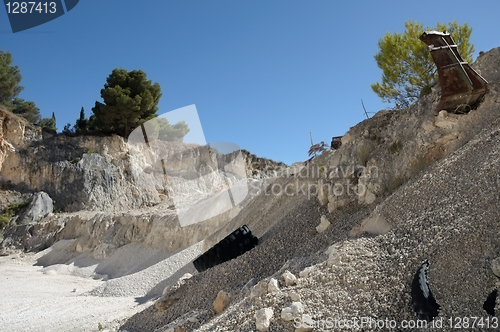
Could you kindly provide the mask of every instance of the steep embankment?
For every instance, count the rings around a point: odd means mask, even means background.
[[[380,216],[390,224],[391,230],[383,235],[353,239],[332,240],[327,259],[311,267],[308,272],[299,277],[299,269],[286,267],[298,277],[296,285],[285,285],[282,276],[284,268],[273,276],[280,281],[280,291],[273,293],[267,292],[253,300],[248,297],[238,297],[226,311],[201,327],[196,331],[234,331],[235,325],[242,331],[252,331],[256,325],[254,315],[259,309],[270,308],[274,310],[270,331],[293,331],[293,322],[287,322],[281,319],[281,311],[297,298],[305,307],[304,312],[317,327],[335,319],[342,320],[366,317],[378,322],[389,320],[394,322],[397,331],[402,329],[403,320],[417,320],[411,298],[411,283],[417,270],[426,259],[431,263],[428,273],[429,286],[440,307],[438,320],[443,319],[444,330],[451,330],[448,319],[453,318],[453,324],[462,324],[458,317],[483,317],[483,323],[492,319],[482,307],[488,295],[498,287],[498,277],[492,272],[492,261],[500,255],[500,243],[498,236],[500,221],[497,211],[500,206],[500,197],[497,190],[500,184],[499,170],[500,160],[500,121],[496,121],[484,129],[481,134],[456,152],[431,167],[414,180],[402,187],[377,207],[372,216]],[[340,227],[342,221],[332,217],[334,228]],[[365,325],[356,330],[375,329],[375,325]],[[241,262],[233,262],[235,269]],[[486,330],[495,330],[491,324]],[[208,281],[201,278],[200,285]],[[314,225],[302,228],[311,230]],[[262,282],[267,286],[268,278]]]
[[[500,108],[500,47],[480,57],[474,65],[490,83],[490,90],[479,108],[465,115],[442,113],[435,117],[434,109],[439,99],[439,88],[409,108],[398,112],[383,111],[353,127],[343,138],[341,148],[324,154],[313,164],[301,170],[310,174],[301,178],[299,173],[279,179],[249,204],[222,234],[214,234],[211,243],[215,243],[231,228],[245,222],[261,236],[259,246],[244,255],[194,276],[169,297],[178,300],[161,313],[153,306],[133,317],[120,329],[130,331],[172,331],[176,328],[200,331],[254,331],[256,327],[256,312],[266,308],[273,310],[269,331],[294,331],[293,322],[281,318],[282,310],[294,301],[300,301],[304,307],[303,315],[299,313],[294,317],[324,324],[328,317],[340,319],[368,317],[377,320],[394,320],[398,325],[405,319],[418,319],[412,307],[410,286],[415,272],[427,258],[431,265],[428,275],[430,287],[441,309],[440,316],[444,319],[468,316],[489,317],[482,307],[487,295],[496,288],[497,278],[491,270],[491,261],[500,255],[500,243],[497,238],[499,221],[495,211],[500,207],[499,187],[500,124],[497,120]],[[307,195],[287,195],[284,189],[277,195],[279,187],[294,192],[304,183],[312,184],[324,185],[318,199],[307,199]],[[212,304],[220,290],[230,294],[231,303],[221,315],[216,315]],[[332,224],[325,232],[318,234],[316,228],[323,213]],[[358,194],[326,192],[336,187],[359,189]],[[286,284],[282,276],[286,269],[295,274],[297,282]],[[272,276],[278,280],[280,290],[267,286]],[[259,281],[260,285],[252,288],[253,295],[249,296],[251,285]],[[365,325],[364,330],[375,329]]]

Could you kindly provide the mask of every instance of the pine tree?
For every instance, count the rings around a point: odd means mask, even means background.
[[[175,141],[182,142],[184,137],[190,130],[185,122],[181,121],[171,126],[166,118],[158,118],[159,128],[158,138],[163,141]]]
[[[124,69],[114,69],[108,78],[104,87],[101,91],[101,96],[105,103],[96,102],[95,106],[92,110],[94,114],[95,118],[92,123],[92,126],[109,133],[115,133],[125,137],[129,135],[131,131],[141,124],[155,117],[158,109],[157,105],[161,96],[161,90],[159,84],[146,79],[146,74],[140,70],[135,70],[128,72]]]
[[[22,117],[32,124],[35,124],[41,120],[39,109],[35,106],[34,102],[29,101],[25,101],[21,98],[13,98],[15,99],[5,101],[1,104],[10,111]]]
[[[55,113],[54,115],[54,111],[51,118],[43,118],[39,121],[38,125],[43,128],[49,130],[53,131],[57,131]]]
[[[12,56],[10,52],[4,52],[2,49],[0,52],[0,103],[10,100],[18,96],[20,92],[25,88],[19,85],[22,79],[18,66],[12,66]]]
[[[89,130],[88,125],[89,119],[88,121],[85,117],[85,112],[83,107],[82,107],[80,112],[80,116],[79,119],[76,120],[75,129],[75,133],[81,135],[88,133]]]
[[[64,127],[62,133],[70,136],[74,136],[75,132],[75,130],[74,126],[71,125],[71,123],[67,123]]]
[[[34,102],[29,101],[25,101],[21,98],[18,98],[19,93],[25,88],[19,85],[21,83],[22,77],[18,66],[12,66],[12,56],[10,52],[5,52],[1,49],[0,54],[0,105],[4,107],[8,110],[24,118],[30,123],[35,124],[40,121],[40,116],[39,109],[36,107]]]
[[[158,139],[162,141],[173,141],[182,142],[184,137],[190,130],[185,122],[181,121],[173,125],[171,125],[167,119],[163,117],[156,117],[144,123],[144,128],[147,134],[149,140],[153,140]]]

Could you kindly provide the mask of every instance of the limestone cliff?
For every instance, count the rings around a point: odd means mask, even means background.
[[[41,191],[47,192],[54,201],[56,209],[70,212],[83,210],[100,211],[120,211],[156,205],[165,199],[165,189],[162,183],[162,172],[157,180],[141,186],[137,183],[139,173],[149,172],[155,165],[148,163],[146,155],[131,154],[126,140],[119,136],[81,136],[73,137],[48,133],[31,126],[22,119],[5,110],[0,109],[0,183],[4,189],[10,189],[23,193],[29,193]],[[194,178],[210,172],[206,167],[209,159],[209,150],[205,147],[193,148],[181,143],[171,142],[161,147],[166,150],[167,156],[173,156],[166,166],[170,177],[187,176]],[[256,176],[258,170],[250,170],[252,161],[248,152],[244,152],[248,176]],[[215,158],[224,163],[221,158],[232,158],[218,154]],[[265,159],[258,159],[260,164]]]
[[[238,213],[252,196],[244,195],[229,208],[220,209],[209,215],[200,219],[196,225],[185,227],[179,223],[179,209],[223,192],[238,181],[253,181],[274,176],[274,169],[285,165],[238,150],[224,154],[208,147],[172,142],[153,141],[149,146],[138,146],[129,144],[120,136],[69,136],[43,132],[10,112],[2,110],[0,114],[1,169],[0,174],[0,212],[11,203],[28,202],[35,192],[46,192],[54,201],[56,213],[42,220],[22,222],[25,218],[11,218],[11,225],[3,231],[3,247],[27,250],[41,250],[59,240],[77,239],[69,251],[75,255],[87,252],[97,259],[104,259],[115,250],[129,243],[139,243],[147,247],[174,252],[201,241]]]

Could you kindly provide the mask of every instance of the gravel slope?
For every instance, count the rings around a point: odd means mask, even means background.
[[[200,273],[187,281],[182,298],[174,305],[161,314],[153,306],[134,316],[122,326],[121,330],[130,332],[137,331],[163,331],[169,329],[167,324],[186,314],[196,310],[198,321],[184,326],[194,328],[214,317],[212,304],[220,289],[230,293],[235,297],[243,296],[241,289],[251,279],[260,280],[276,273],[286,264],[290,270],[297,272],[307,266],[321,261],[325,256],[320,252],[325,250],[331,243],[347,237],[348,231],[369,214],[370,210],[366,207],[353,205],[329,215],[324,208],[319,207],[316,199],[309,200],[302,196],[282,196],[273,198],[275,209],[290,210],[279,219],[272,219],[276,216],[271,213],[262,215],[255,213],[253,220],[248,215],[246,221],[251,229],[268,229],[266,233],[260,237],[260,244],[250,251],[237,258]],[[323,233],[317,234],[315,228],[319,223],[321,214],[327,214],[331,220],[335,220],[335,227],[331,227]],[[248,208],[255,208],[253,201]],[[259,204],[256,197],[255,204]]]
[[[429,286],[441,308],[437,317],[445,322],[472,316],[492,319],[482,307],[489,293],[499,287],[497,278],[491,271],[491,261],[500,256],[500,221],[498,213],[500,206],[500,120],[490,121],[500,108],[499,89],[500,73],[496,64],[500,59],[500,48],[492,51],[489,67],[482,68],[490,81],[490,92],[479,110],[470,113],[471,118],[484,116],[488,121],[476,121],[477,128],[470,130],[479,134],[464,142],[462,147],[423,171],[388,197],[370,206],[363,206],[353,203],[330,214],[315,201],[302,196],[258,196],[240,215],[244,220],[236,219],[222,231],[209,240],[213,243],[243,223],[247,223],[261,240],[261,244],[242,256],[208,270],[192,278],[181,288],[182,298],[165,312],[158,312],[153,306],[133,316],[121,327],[121,331],[167,331],[180,325],[188,331],[256,331],[254,314],[260,309],[271,308],[275,311],[268,331],[295,331],[293,324],[280,319],[281,310],[292,302],[290,295],[292,291],[298,295],[305,308],[305,313],[318,322],[330,318],[342,319],[368,317],[373,319],[392,320],[396,323],[395,331],[408,330],[400,327],[404,320],[416,320],[417,316],[412,308],[411,285],[414,274],[426,259],[431,263],[428,273]],[[301,277],[295,286],[285,286],[280,279],[281,292],[261,296],[252,301],[241,289],[251,279],[267,281],[273,275],[277,280],[286,269],[298,275],[301,270],[313,266],[308,276]],[[348,238],[349,231],[370,216],[382,216],[392,227],[385,235],[374,236],[363,234],[361,238]],[[221,289],[232,294],[232,305],[219,315],[215,315],[212,303]],[[325,233],[317,234],[315,230],[323,213],[333,225]],[[377,330],[365,327],[344,330]],[[441,331],[452,330],[444,324]],[[496,330],[485,326],[481,330]]]
[[[375,213],[382,215],[393,227],[386,235],[338,241],[331,249],[330,258],[315,265],[307,277],[299,278],[297,285],[287,287],[281,284],[281,292],[277,294],[267,294],[252,301],[248,296],[238,300],[226,311],[195,331],[255,331],[254,313],[259,309],[269,307],[275,310],[269,331],[293,331],[294,327],[280,319],[281,310],[291,303],[290,292],[298,293],[305,308],[305,312],[317,322],[325,321],[328,317],[342,319],[369,317],[378,320],[393,320],[397,327],[396,331],[403,331],[402,325],[404,321],[418,319],[412,307],[410,286],[415,273],[424,260],[429,260],[430,264],[428,275],[429,285],[438,303],[441,307],[438,318],[444,321],[442,331],[450,331],[449,319],[463,327],[463,317],[482,317],[485,321],[492,318],[482,308],[488,294],[498,287],[499,283],[491,268],[491,261],[500,256],[500,219],[498,212],[500,205],[500,120],[497,120],[477,138],[403,187],[376,208]],[[499,330],[491,325],[488,329],[486,325],[481,329],[477,327],[472,330]],[[350,331],[375,330],[366,327],[362,328],[344,329]]]

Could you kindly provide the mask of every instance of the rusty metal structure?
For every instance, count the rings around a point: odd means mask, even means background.
[[[341,140],[342,136],[337,136],[339,137],[332,137],[331,146],[331,148],[332,150],[340,148],[342,144]]]
[[[444,110],[456,113],[465,113],[476,106],[482,99],[487,90],[487,81],[473,69],[462,58],[458,51],[458,48],[448,32],[426,31],[419,38],[428,45],[430,52],[437,67],[442,93],[441,99],[436,108],[435,113]]]

